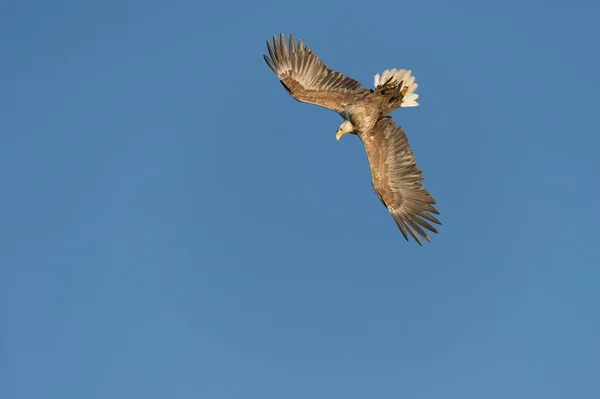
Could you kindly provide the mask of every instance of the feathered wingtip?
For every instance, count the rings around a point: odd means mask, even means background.
[[[278,75],[283,71],[291,69],[293,65],[290,64],[290,59],[292,54],[298,53],[303,51],[305,47],[301,39],[296,43],[292,34],[289,35],[289,50],[286,44],[286,37],[282,32],[279,38],[275,35],[273,35],[273,45],[268,40],[266,43],[270,58],[266,55],[263,55],[264,59],[273,72]]]
[[[393,69],[391,70],[385,70],[382,75],[376,74],[374,78],[375,91],[386,86],[390,86],[401,85],[403,90],[406,90],[400,107],[414,107],[420,104],[415,100],[420,96],[415,93],[418,86],[415,82],[415,77],[411,75],[411,70],[400,69],[400,70]]]

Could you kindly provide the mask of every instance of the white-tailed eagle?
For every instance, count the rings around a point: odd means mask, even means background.
[[[283,33],[280,38],[273,36],[273,44],[266,42],[270,57],[264,56],[265,61],[277,76],[285,89],[296,100],[330,109],[341,115],[344,120],[336,132],[336,140],[348,133],[358,135],[365,149],[370,167],[373,188],[380,199],[388,209],[406,240],[409,234],[422,246],[420,236],[431,242],[426,230],[439,233],[430,223],[442,224],[431,214],[440,214],[434,206],[435,201],[421,183],[423,179],[421,170],[417,168],[413,153],[409,146],[405,133],[388,114],[397,108],[417,106],[416,82],[410,70],[385,70],[382,75],[375,75],[374,90],[362,88],[359,82],[329,68],[300,40],[297,45],[290,33],[289,50]]]

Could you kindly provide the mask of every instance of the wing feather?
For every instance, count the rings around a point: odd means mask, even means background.
[[[392,118],[388,116],[380,120],[371,131],[358,134],[365,148],[370,166],[373,186],[382,203],[387,207],[404,237],[408,240],[407,231],[418,244],[422,245],[421,238],[431,241],[427,231],[438,233],[437,229],[429,223],[441,224],[432,214],[440,214],[434,206],[436,202],[422,185],[423,178],[421,170],[417,168],[415,159],[403,129],[395,124]]]
[[[352,102],[356,95],[369,92],[369,90],[361,87],[359,82],[329,68],[307,47],[306,48],[300,39],[296,45],[292,35],[289,36],[289,50],[286,44],[285,36],[281,34],[279,38],[274,35],[272,44],[267,42],[268,55],[263,56],[268,66],[279,78],[281,82],[292,97],[299,101],[316,105],[331,109],[339,113],[344,112],[348,104]]]

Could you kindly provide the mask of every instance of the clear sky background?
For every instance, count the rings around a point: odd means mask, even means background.
[[[600,240],[597,208],[600,196],[598,2],[501,1],[325,2],[85,1],[4,1],[0,4],[0,395],[3,399],[132,398],[282,399],[313,398],[505,399],[510,398],[600,398]],[[262,59],[267,38],[282,31],[299,37],[331,67],[372,87],[373,75],[392,67],[412,69],[418,81],[421,107],[393,112],[396,121],[404,126],[429,189],[437,201],[443,226],[431,245],[406,242],[372,190],[366,158],[358,137],[333,138],[342,119],[331,111],[299,103],[287,95]]]

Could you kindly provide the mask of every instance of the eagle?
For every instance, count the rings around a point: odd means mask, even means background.
[[[365,149],[370,169],[372,185],[377,196],[389,211],[402,234],[408,242],[410,236],[421,246],[421,237],[431,242],[427,232],[439,233],[432,224],[442,225],[433,214],[440,215],[434,206],[436,202],[422,184],[423,178],[421,170],[417,168],[414,156],[402,127],[396,125],[389,113],[398,108],[418,106],[415,79],[410,70],[398,69],[385,70],[381,75],[376,74],[374,78],[374,89],[363,88],[359,82],[329,68],[300,40],[296,43],[292,35],[289,36],[289,49],[283,32],[279,39],[274,35],[272,44],[267,40],[268,55],[263,56],[267,64],[280,80],[281,84],[291,97],[300,102],[316,105],[332,110],[339,114],[344,120],[338,129],[335,136],[338,142],[343,135],[353,134],[359,137]]]

